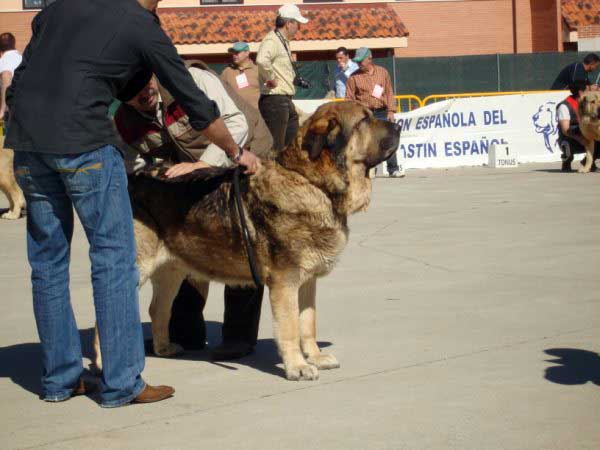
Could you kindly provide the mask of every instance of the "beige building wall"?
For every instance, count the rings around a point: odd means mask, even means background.
[[[21,0],[0,0],[0,12],[17,11],[22,11],[23,1]]]
[[[10,32],[14,34],[16,39],[16,46],[18,51],[22,52],[31,38],[31,22],[38,11],[32,11],[30,12],[0,12],[0,32]]]
[[[479,54],[512,53],[514,49],[513,40],[513,21],[512,0],[482,0],[478,1],[454,2],[431,2],[425,6],[419,2],[394,3],[393,7],[409,31],[408,48],[396,51],[397,56],[404,56],[411,57],[471,55]]]

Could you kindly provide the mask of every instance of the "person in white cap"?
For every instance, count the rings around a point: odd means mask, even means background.
[[[299,28],[299,24],[306,24],[308,20],[301,13],[298,7],[293,4],[285,4],[279,9],[275,24],[275,30],[269,32],[260,44],[256,60],[258,66],[261,95],[259,101],[259,109],[265,121],[273,136],[275,150],[280,151],[288,145],[296,134],[299,126],[298,115],[292,100],[296,92],[295,85],[298,81],[290,49],[290,41],[295,35]]]

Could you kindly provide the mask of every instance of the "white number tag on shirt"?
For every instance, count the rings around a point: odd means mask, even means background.
[[[377,84],[375,84],[371,95],[375,98],[379,99],[381,98],[384,91],[384,88],[381,86]]]
[[[247,77],[245,73],[243,73],[241,74],[236,76],[236,80],[238,89],[241,89],[249,86],[249,83]]]

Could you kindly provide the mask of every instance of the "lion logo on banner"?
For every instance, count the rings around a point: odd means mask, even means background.
[[[558,150],[558,129],[556,117],[556,102],[548,101],[540,106],[537,112],[531,117],[535,128],[536,133],[542,134],[544,138],[544,142],[545,146],[549,152],[554,153],[554,149]]]

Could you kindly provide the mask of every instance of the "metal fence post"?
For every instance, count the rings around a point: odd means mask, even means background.
[[[497,56],[496,60],[497,66],[497,91],[500,92],[501,90],[501,83],[500,64],[500,56],[497,52],[496,56]]]

